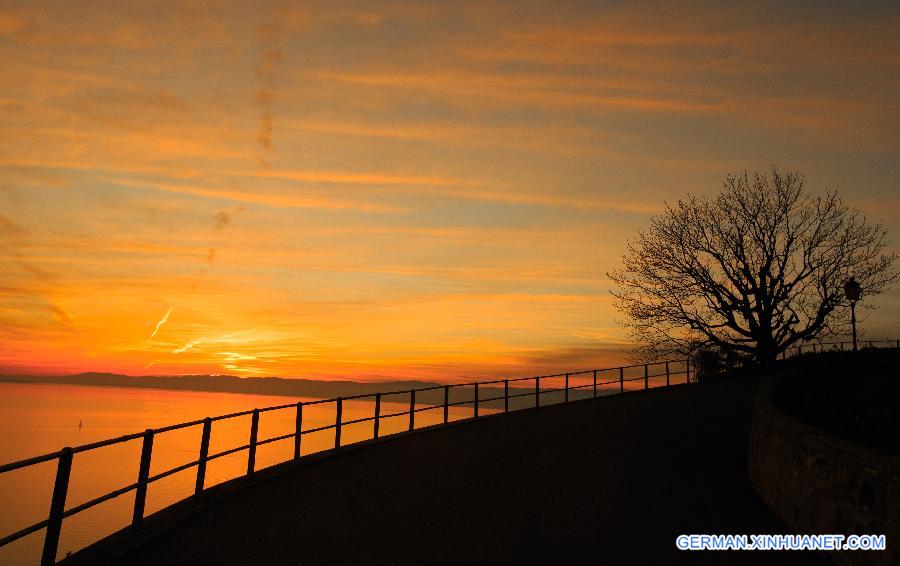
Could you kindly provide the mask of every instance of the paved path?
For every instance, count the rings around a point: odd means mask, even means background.
[[[746,377],[540,408],[415,433],[259,474],[255,482],[240,481],[211,490],[203,497],[152,517],[142,540],[126,533],[77,555],[66,563],[175,564],[626,564],[711,563],[820,564],[818,557],[794,553],[686,553],[674,549],[677,533],[763,533],[786,532],[762,504],[748,482],[745,469],[751,409],[758,379]]]

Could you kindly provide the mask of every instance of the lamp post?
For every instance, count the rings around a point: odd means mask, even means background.
[[[845,294],[851,306],[851,320],[853,343],[853,351],[857,352],[857,336],[855,310],[855,304],[861,299],[861,285],[852,277],[845,283],[844,288]]]

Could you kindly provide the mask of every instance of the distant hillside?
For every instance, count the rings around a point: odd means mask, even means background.
[[[138,376],[131,376],[118,374],[90,372],[63,376],[22,376],[16,375],[0,376],[0,382],[27,383],[42,383],[166,389],[303,397],[328,398],[380,392],[398,391],[441,385],[433,382],[411,381],[400,381],[369,383],[364,383],[349,381],[328,381],[304,379],[289,379],[274,377],[252,377],[244,378],[226,375]]]
[[[133,376],[119,374],[90,372],[63,376],[42,376],[0,375],[0,383],[39,383],[120,387],[127,387],[218,392],[297,397],[330,398],[400,391],[432,387],[443,387],[440,383],[419,381],[364,382],[280,378],[276,377],[252,377],[244,378],[227,375]],[[526,396],[534,391],[532,387],[523,388],[510,387],[510,408],[530,406],[534,402],[533,397]],[[482,401],[479,405],[488,408],[502,408],[503,400],[487,401],[483,400],[502,396],[502,386],[498,384],[493,387],[484,387],[479,396]],[[443,403],[443,389],[416,393],[416,402],[436,405]],[[473,397],[473,388],[457,386],[451,389],[451,403],[471,401]],[[574,400],[591,396],[590,388],[570,391],[570,398]],[[546,393],[544,403],[561,400],[561,394]],[[399,395],[384,399],[387,401],[405,402],[408,396]],[[604,390],[601,395],[609,393]]]

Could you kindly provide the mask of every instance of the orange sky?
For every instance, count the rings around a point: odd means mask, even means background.
[[[444,379],[576,369],[619,363],[627,340],[610,305],[608,271],[618,263],[626,242],[668,198],[718,191],[726,172],[777,165],[804,172],[813,191],[835,188],[872,219],[883,220],[895,240],[900,232],[900,8],[895,4],[754,3],[671,9],[642,3],[548,2],[29,2],[6,1],[0,9],[0,353],[0,372],[216,373],[369,379],[409,378]],[[863,324],[871,338],[899,335],[900,292],[893,290]]]

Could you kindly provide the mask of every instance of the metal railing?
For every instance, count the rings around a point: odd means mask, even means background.
[[[696,371],[686,359],[528,377],[435,386],[415,389],[373,393],[276,405],[196,420],[78,446],[0,466],[0,474],[56,460],[57,467],[48,518],[1,538],[0,548],[42,529],[46,529],[41,560],[42,565],[55,564],[63,520],[76,514],[132,491],[135,495],[131,526],[136,529],[142,526],[148,485],[177,473],[197,467],[194,495],[203,492],[208,462],[242,451],[248,450],[246,476],[255,474],[257,448],[278,441],[293,439],[293,460],[300,460],[303,435],[334,429],[334,451],[341,449],[342,427],[358,423],[373,422],[372,439],[380,438],[380,424],[386,418],[408,416],[408,431],[414,430],[416,414],[424,411],[443,410],[443,420],[438,426],[449,424],[449,409],[455,406],[472,405],[472,419],[479,419],[479,407],[491,402],[502,401],[502,413],[510,412],[510,399],[534,396],[534,404],[522,408],[547,406],[541,402],[542,396],[562,392],[564,404],[570,402],[570,392],[590,389],[591,395],[582,398],[596,398],[602,387],[613,385],[605,394],[625,393],[626,383],[643,381],[643,390],[650,389],[650,379],[665,378],[665,386],[674,385],[673,378],[684,374],[684,383],[696,382]],[[130,484],[70,508],[65,508],[74,455],[139,439],[143,442],[136,481]],[[154,438],[162,433],[201,426],[202,430],[198,459],[150,476]],[[212,423],[250,415],[249,443],[209,455]],[[295,410],[295,424],[293,432],[260,440],[258,436],[260,413],[291,409]],[[335,403],[335,423],[303,430],[303,407]],[[343,402],[371,398],[374,402],[373,416],[343,421]],[[382,397],[409,394],[409,410],[382,414]],[[416,394],[443,391],[443,402],[416,408]],[[471,388],[472,398],[450,403],[450,391]],[[510,383],[532,382],[535,386],[518,393],[510,393]],[[541,388],[541,381],[563,379],[563,387]],[[480,396],[486,389],[499,390],[501,383],[503,395],[484,398]],[[588,383],[572,386],[571,379],[580,376],[592,377]],[[625,377],[625,370],[643,368],[642,376]],[[613,372],[614,380],[598,381],[598,375]],[[834,345],[834,350],[849,342],[816,344],[819,346]],[[899,341],[867,341],[870,346],[875,343],[894,342],[900,348]],[[797,349],[798,355],[804,352],[802,346]]]
[[[853,340],[839,341],[825,342],[817,341],[792,347],[782,353],[781,359],[788,357],[788,352],[793,352],[790,357],[797,356],[806,353],[817,353],[829,351],[846,351],[852,349]],[[882,340],[858,340],[858,348],[861,349],[867,348],[872,349],[877,347],[896,348],[900,349],[900,340],[890,339]]]
[[[0,466],[0,474],[56,460],[57,468],[48,518],[0,538],[0,548],[45,528],[41,565],[55,564],[63,520],[76,514],[132,491],[135,495],[131,526],[139,529],[143,521],[148,485],[177,473],[197,467],[194,495],[204,490],[208,462],[242,451],[247,451],[246,476],[252,476],[256,470],[257,447],[280,441],[293,440],[293,460],[300,460],[303,435],[334,429],[334,450],[340,449],[342,428],[352,424],[373,422],[372,439],[381,437],[381,423],[386,419],[408,415],[408,430],[415,430],[416,414],[425,411],[443,411],[442,421],[438,426],[450,423],[450,407],[472,405],[471,419],[479,418],[479,408],[488,403],[502,401],[502,412],[510,412],[510,399],[534,396],[534,404],[526,407],[547,406],[546,395],[562,392],[564,402],[570,402],[570,392],[590,389],[591,395],[583,398],[597,397],[603,386],[618,385],[613,392],[623,393],[630,382],[643,381],[643,389],[650,389],[650,380],[665,377],[665,386],[673,385],[673,378],[684,375],[684,382],[690,382],[693,372],[688,359],[528,377],[433,386],[415,389],[373,393],[284,404],[238,412],[181,423],[74,447]],[[74,455],[136,440],[142,441],[141,454],[135,482],[70,508],[65,508]],[[160,434],[202,425],[198,459],[152,475],[150,471],[154,440]],[[209,450],[212,423],[250,415],[249,443],[211,454]],[[260,413],[292,409],[295,413],[294,432],[263,439],[258,438]],[[335,419],[332,424],[303,429],[303,413],[305,407],[331,403],[335,404]],[[373,416],[343,421],[343,405],[347,400],[374,400]],[[382,414],[383,397],[409,394],[409,409],[397,412]],[[416,407],[417,393],[439,394],[442,389],[444,402]],[[451,390],[469,390],[472,396],[461,401],[450,402]],[[533,388],[510,390],[510,383],[534,382]],[[625,370],[643,367],[643,376],[625,377]],[[552,379],[562,379],[563,387],[547,388],[541,385]],[[588,383],[573,385],[570,380],[580,377],[591,377]],[[598,381],[598,377],[611,371],[615,379]],[[499,392],[502,384],[502,395],[483,397],[486,391]]]

